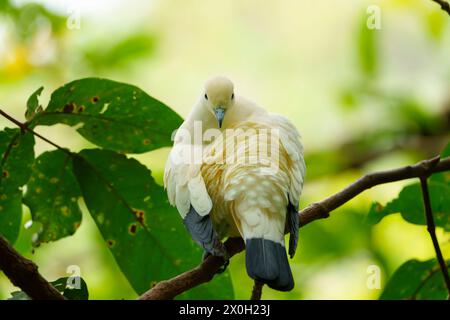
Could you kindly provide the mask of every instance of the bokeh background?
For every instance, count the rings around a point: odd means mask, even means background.
[[[349,1],[329,0],[236,1],[198,0],[180,1],[158,0],[69,0],[23,1],[0,0],[0,107],[17,118],[24,120],[25,103],[29,95],[41,86],[45,87],[41,100],[44,106],[52,91],[70,80],[91,76],[107,78],[136,85],[185,116],[201,92],[204,80],[220,73],[233,79],[238,93],[290,118],[302,133],[306,153],[307,175],[301,207],[329,196],[366,172],[410,164],[438,153],[450,138],[450,17],[430,0]],[[265,288],[263,299],[377,299],[381,290],[367,288],[368,269],[372,264],[381,267],[382,287],[396,268],[410,258],[427,259],[433,257],[433,249],[425,227],[408,224],[397,215],[391,215],[372,228],[363,221],[373,200],[384,202],[393,198],[407,181],[373,188],[333,213],[329,219],[313,222],[300,230],[300,249],[292,264],[296,287],[291,293],[281,293]],[[65,275],[68,265],[79,265],[92,299],[133,299],[137,296],[119,269],[90,216],[85,211],[80,229],[72,236],[31,250],[32,228],[24,228],[15,247],[38,264],[41,272],[47,279],[53,280]],[[38,127],[37,131],[62,145],[77,151],[90,145],[66,125]],[[245,273],[244,254],[232,259],[230,267],[236,298],[248,299],[252,283]],[[135,156],[151,169],[158,182],[162,183],[163,168],[169,149],[164,149]],[[366,25],[371,5],[381,10],[381,29],[370,30]],[[6,299],[14,288],[0,272],[0,299]],[[450,256],[450,236],[438,229],[444,255]],[[35,151],[39,154],[52,148],[38,140]],[[5,119],[0,119],[0,127],[13,126]],[[23,225],[31,218],[25,207]]]

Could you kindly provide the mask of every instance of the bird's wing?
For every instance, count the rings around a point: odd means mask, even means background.
[[[164,184],[167,191],[170,204],[176,206],[183,219],[186,217],[192,206],[201,217],[209,214],[212,208],[212,202],[210,197],[207,192],[205,184],[201,174],[201,146],[197,146],[189,144],[177,143],[176,142],[170,153],[166,164],[164,178]]]
[[[286,218],[290,233],[289,252],[291,258],[295,253],[298,241],[299,218],[298,217],[299,201],[303,186],[306,169],[303,153],[303,146],[299,132],[289,119],[283,116],[275,114],[269,114],[270,117],[274,124],[274,127],[279,129],[279,140],[288,156],[287,166],[286,167],[287,173],[290,179],[289,192],[289,204]]]
[[[164,177],[164,183],[167,190],[169,201],[172,205],[176,206],[183,219],[184,224],[194,240],[208,253],[217,256],[227,257],[226,250],[213,226],[209,214],[212,208],[212,202],[206,188],[205,183],[201,174],[202,147],[189,144],[175,143],[169,155],[166,165]]]

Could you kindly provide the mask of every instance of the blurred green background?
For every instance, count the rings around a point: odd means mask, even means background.
[[[307,175],[301,207],[329,196],[366,172],[406,165],[438,153],[450,139],[450,18],[431,0],[349,1],[327,0],[238,1],[100,0],[77,0],[18,1],[0,0],[0,107],[22,121],[27,97],[41,86],[45,87],[41,100],[45,106],[51,92],[66,82],[88,76],[103,77],[136,85],[171,107],[185,117],[200,93],[205,79],[217,74],[227,75],[235,82],[236,91],[273,111],[289,117],[302,133],[306,153]],[[372,264],[381,267],[382,285],[399,265],[411,258],[428,259],[435,255],[425,227],[408,224],[397,215],[391,215],[372,228],[363,220],[373,200],[389,201],[408,181],[373,188],[333,213],[329,219],[313,222],[300,230],[300,248],[292,264],[296,287],[291,293],[280,293],[265,287],[263,299],[377,299],[382,290],[367,288],[368,269]],[[31,250],[32,227],[23,229],[15,248],[38,264],[43,275],[51,281],[65,275],[69,265],[78,265],[89,289],[91,299],[133,299],[137,296],[120,271],[89,214],[84,212],[82,225],[75,235]],[[57,125],[52,127],[39,127],[37,131],[56,142],[77,151],[90,145],[69,127]],[[245,271],[244,254],[232,258],[230,267],[236,298],[248,299],[252,284]],[[168,148],[135,156],[149,167],[160,184]],[[381,10],[381,29],[372,31],[366,27],[369,5],[374,5]],[[0,273],[0,299],[5,299],[16,288]],[[444,255],[450,258],[450,236],[438,229]],[[37,141],[36,154],[52,149],[47,144]],[[0,127],[12,126],[2,117]],[[25,207],[24,224],[31,218]]]

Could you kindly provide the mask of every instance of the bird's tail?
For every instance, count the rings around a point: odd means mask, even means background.
[[[279,243],[262,238],[248,238],[246,241],[246,267],[248,275],[252,278],[266,284],[272,288],[281,291],[288,291],[292,290],[294,286],[294,282],[285,248]]]

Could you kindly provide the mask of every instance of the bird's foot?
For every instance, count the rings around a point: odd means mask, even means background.
[[[203,253],[202,261],[203,259],[203,261],[211,255],[215,256],[220,257],[224,260],[224,263],[217,272],[219,274],[225,272],[229,264],[230,257],[227,251],[225,246],[220,240],[216,239],[214,242],[214,244],[212,252],[205,250]]]
[[[215,273],[220,274],[224,272],[225,272],[228,266],[230,261],[228,257],[228,254],[224,254],[226,255],[220,255],[219,257],[223,258],[224,262],[224,263],[219,269],[219,270]],[[210,252],[206,251],[203,252],[202,261],[203,261],[207,259],[208,257],[212,255]]]

